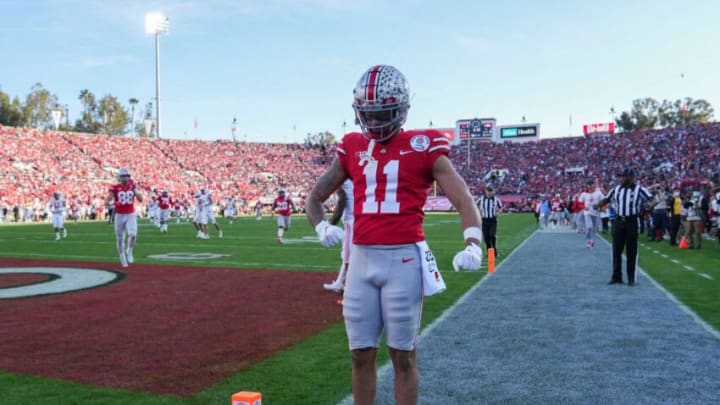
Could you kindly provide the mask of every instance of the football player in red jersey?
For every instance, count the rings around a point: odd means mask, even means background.
[[[563,225],[564,211],[565,208],[563,200],[561,198],[560,193],[556,193],[555,198],[550,201],[551,213],[550,221],[552,224],[552,228],[554,229],[558,226]]]
[[[129,172],[126,168],[121,168],[117,175],[119,183],[112,186],[106,198],[106,205],[114,200],[114,207],[115,217],[114,221],[117,249],[119,253],[121,266],[126,267],[134,262],[133,251],[137,236],[137,218],[134,203],[135,199],[142,203],[144,197],[139,192],[136,185],[132,180]],[[127,232],[127,248],[125,245],[124,236]]]
[[[173,214],[176,219],[176,223],[180,223],[181,212],[182,204],[180,200],[180,198],[176,198],[173,202]]]
[[[479,270],[482,261],[480,216],[464,180],[457,174],[448,157],[450,146],[447,138],[439,131],[402,131],[409,107],[409,90],[403,74],[392,66],[378,65],[367,70],[355,87],[353,108],[363,133],[347,133],[337,148],[337,158],[311,191],[306,204],[308,220],[314,227],[323,246],[332,246],[343,239],[343,230],[325,221],[322,203],[349,177],[354,184],[354,247],[351,254],[344,295],[343,312],[351,353],[353,397],[356,404],[372,404],[375,398],[376,380],[375,362],[381,334],[384,328],[395,375],[395,398],[397,404],[416,404],[418,396],[418,378],[416,347],[424,294],[429,295],[444,289],[436,261],[424,240],[422,225],[424,217],[423,207],[433,181],[437,181],[460,215],[466,247],[453,260],[454,269]]]
[[[287,194],[285,189],[281,188],[278,191],[278,195],[273,202],[272,210],[278,214],[277,222],[278,226],[277,237],[278,244],[283,244],[283,233],[289,229],[291,222],[291,215],[293,210],[295,210],[295,206],[292,200]]]
[[[166,233],[167,233],[168,229],[168,221],[170,212],[170,208],[173,203],[173,199],[169,195],[168,190],[163,190],[157,198],[157,204],[159,207],[160,212],[159,213],[160,231]]]

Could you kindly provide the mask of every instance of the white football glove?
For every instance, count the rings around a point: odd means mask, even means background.
[[[330,247],[339,243],[344,239],[345,234],[344,230],[337,226],[329,224],[327,221],[322,221],[316,225],[315,229],[321,244],[325,247]]]
[[[463,251],[458,252],[455,256],[453,260],[453,267],[456,272],[462,268],[467,270],[471,270],[475,271],[480,269],[482,262],[483,254],[481,249],[473,243],[466,247]]]

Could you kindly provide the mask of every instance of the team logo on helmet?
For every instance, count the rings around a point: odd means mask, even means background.
[[[356,118],[366,137],[378,141],[383,141],[389,139],[400,131],[407,118],[407,112],[410,106],[409,101],[409,87],[403,74],[393,66],[385,65],[376,65],[366,71],[355,86],[353,108],[356,113]]]
[[[426,135],[422,134],[420,135],[416,135],[411,138],[410,143],[413,150],[420,152],[426,151],[430,145],[430,138]]]

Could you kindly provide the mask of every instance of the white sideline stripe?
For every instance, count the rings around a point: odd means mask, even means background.
[[[701,318],[691,309],[680,301],[671,293],[656,281],[646,272],[640,266],[636,265],[636,273],[638,272],[642,274],[657,288],[666,295],[666,297],[676,304],[681,310],[687,314],[697,323],[710,334],[719,340],[720,340],[720,331],[715,329]],[[608,246],[611,246],[607,239],[601,238]],[[623,256],[628,261],[624,253]]]
[[[685,265],[684,268],[689,271],[694,271],[696,270],[692,267],[687,265]]]
[[[670,258],[669,257],[668,255],[664,254],[660,254],[660,256],[666,259]]]
[[[478,289],[484,282],[493,276],[489,273],[472,287],[450,306],[443,311],[441,315],[423,329],[418,338],[418,344],[441,323],[461,304],[466,301],[473,292]],[[539,232],[535,230],[523,241],[507,256],[496,267],[496,272],[498,272],[508,260],[511,257],[518,251],[533,237]],[[377,370],[377,382],[391,372],[392,365],[389,360]],[[337,405],[352,405],[353,401],[352,394],[350,394]]]
[[[707,274],[703,273],[698,273],[699,276],[710,280],[714,280],[715,279],[711,276]]]
[[[681,262],[676,259],[671,259],[670,261],[676,264],[681,264],[679,263]]]

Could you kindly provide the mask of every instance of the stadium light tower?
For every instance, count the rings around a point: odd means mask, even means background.
[[[161,34],[167,34],[169,31],[169,19],[161,13],[157,12],[146,13],[145,20],[145,27],[146,33],[155,35],[155,62],[156,84],[156,137],[161,138],[161,109],[160,86],[160,72],[159,68],[160,62],[160,47],[159,38]]]

